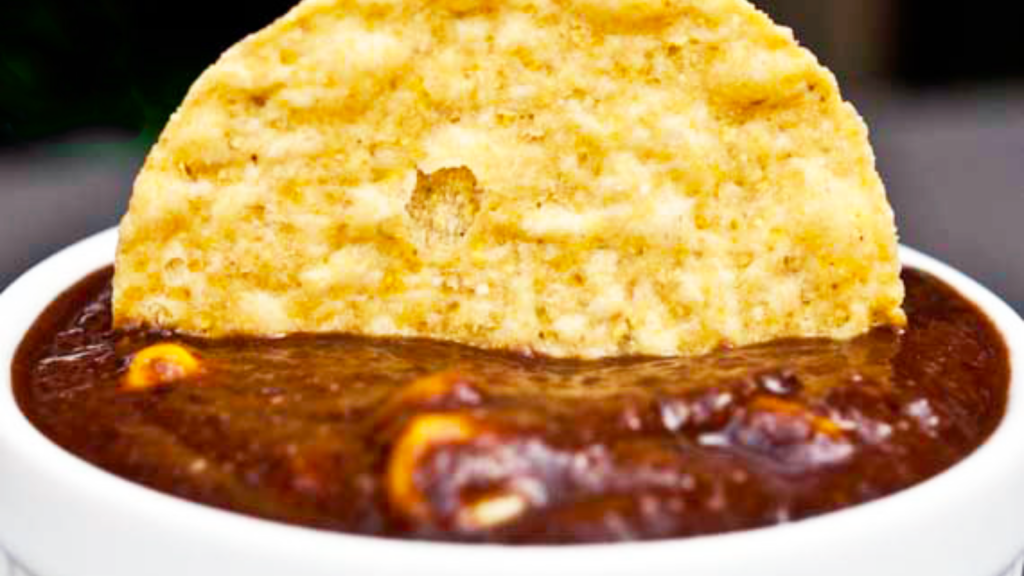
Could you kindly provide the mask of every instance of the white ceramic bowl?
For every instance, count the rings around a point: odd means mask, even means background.
[[[1015,312],[989,291],[948,266],[907,248],[901,253],[905,263],[939,276],[977,304],[994,320],[1010,347],[1014,372],[1006,419],[986,445],[952,469],[913,488],[872,503],[788,525],[708,537],[648,543],[546,547],[515,547],[421,543],[337,534],[257,520],[167,496],[119,478],[74,457],[46,439],[21,414],[12,395],[9,366],[20,339],[46,305],[78,279],[112,261],[117,231],[111,229],[74,245],[34,267],[0,296],[0,441],[0,540],[24,571],[39,576],[297,576],[301,575],[458,576],[670,575],[705,576],[994,576],[1011,573],[1014,558],[1024,549],[1024,366],[1024,324]]]

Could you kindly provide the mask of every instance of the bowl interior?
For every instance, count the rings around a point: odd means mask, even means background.
[[[423,543],[330,533],[258,520],[177,499],[120,479],[66,453],[37,431],[18,410],[11,388],[8,368],[0,373],[0,468],[20,472],[0,475],[0,539],[23,558],[42,556],[43,545],[31,519],[33,514],[44,519],[60,516],[68,527],[70,542],[91,521],[98,535],[106,529],[122,535],[136,547],[129,555],[164,557],[176,552],[184,560],[213,556],[233,559],[223,565],[228,572],[258,574],[297,570],[311,574],[333,574],[339,566],[362,569],[365,573],[404,574],[413,565],[425,574],[560,574],[567,571],[600,574],[628,574],[643,566],[647,574],[669,574],[684,565],[691,574],[749,574],[752,567],[781,568],[792,576],[818,574],[826,557],[833,574],[896,573],[966,574],[991,561],[991,574],[1005,567],[1024,544],[1024,497],[1018,487],[1024,473],[1024,397],[1021,371],[1014,369],[1006,415],[999,429],[981,448],[947,472],[893,496],[823,516],[777,527],[682,540],[624,544],[517,547]],[[113,260],[117,230],[110,229],[63,250],[32,269],[0,295],[0,362],[9,367],[21,338],[44,308],[66,287]],[[1018,315],[995,295],[957,271],[912,249],[902,248],[903,263],[927,271],[949,283],[988,314],[1008,343],[1012,367],[1024,366],[1024,327]],[[940,544],[944,541],[960,541],[960,556],[950,556]],[[70,555],[83,565],[100,566],[102,559]],[[168,565],[176,570],[193,565],[172,559]]]

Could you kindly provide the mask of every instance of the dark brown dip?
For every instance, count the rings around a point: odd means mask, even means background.
[[[422,539],[547,543],[667,538],[723,532],[798,520],[878,498],[930,478],[968,455],[992,433],[1003,414],[1009,378],[1008,352],[988,319],[946,285],[920,272],[906,271],[910,325],[903,333],[881,328],[853,341],[790,340],[687,359],[625,359],[587,362],[529,358],[425,340],[393,340],[338,336],[205,341],[163,333],[110,331],[110,269],[94,273],[59,298],[38,320],[18,351],[12,372],[20,408],[43,433],[71,452],[117,475],[194,501],[280,521],[347,532]],[[179,343],[198,360],[198,369],[174,381],[142,390],[125,390],[126,370],[139,350],[161,342]]]

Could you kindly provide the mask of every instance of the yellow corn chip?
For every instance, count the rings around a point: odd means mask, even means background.
[[[425,337],[560,356],[677,355],[792,336],[851,337],[881,323],[904,323],[895,227],[861,118],[841,98],[834,78],[792,36],[744,0],[305,0],[280,20],[231,48],[197,81],[146,161],[122,225],[115,280],[115,319],[118,326],[151,325],[207,336],[332,332]]]

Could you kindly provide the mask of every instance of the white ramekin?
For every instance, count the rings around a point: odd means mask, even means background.
[[[80,278],[112,261],[117,231],[108,230],[68,248],[36,266],[0,295],[0,438],[0,540],[23,572],[43,576],[336,576],[340,575],[439,576],[562,576],[566,575],[723,576],[995,576],[1013,570],[1013,561],[1024,548],[1024,392],[1024,323],[1010,307],[977,283],[936,260],[909,249],[902,250],[903,262],[941,277],[982,308],[992,318],[1010,347],[1013,376],[1007,416],[993,437],[970,457],[938,477],[879,501],[792,524],[725,535],[664,542],[550,547],[515,547],[422,543],[344,535],[271,523],[187,502],[125,481],[72,456],[41,435],[19,411],[12,394],[9,366],[19,341],[46,305]]]

